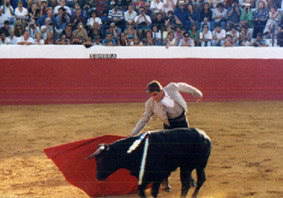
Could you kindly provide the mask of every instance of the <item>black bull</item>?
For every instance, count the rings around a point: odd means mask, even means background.
[[[196,187],[192,197],[196,198],[199,191],[206,178],[205,173],[205,169],[211,150],[211,142],[209,137],[202,130],[191,128],[177,128],[177,129],[158,131],[159,132],[150,133],[143,139],[139,136],[126,138],[115,142],[111,144],[103,144],[93,154],[88,157],[90,159],[94,157],[96,158],[97,178],[99,180],[104,180],[110,175],[118,169],[123,168],[128,169],[132,174],[138,178],[140,178],[141,165],[144,152],[145,139],[148,138],[148,148],[145,163],[144,170],[141,181],[138,187],[138,193],[141,198],[146,198],[144,191],[148,184],[152,184],[152,197],[157,198],[158,193],[161,182],[169,176],[171,172],[180,167],[180,179],[182,184],[181,191],[181,198],[187,197],[186,196],[192,183],[191,173],[194,169],[196,170],[197,180]],[[129,149],[138,138],[142,142],[133,150],[129,153]]]

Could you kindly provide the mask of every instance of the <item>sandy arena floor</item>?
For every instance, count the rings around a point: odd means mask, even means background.
[[[106,134],[128,135],[143,111],[143,103],[133,103],[129,104],[104,104],[68,105],[0,106],[0,198],[88,198],[85,193],[65,181],[63,176],[52,162],[42,152],[43,148]],[[283,102],[274,102],[240,102],[218,103],[191,103],[188,115],[192,127],[200,128],[206,131],[213,141],[213,152],[207,168],[207,180],[200,193],[200,198],[283,198]],[[177,198],[180,192],[179,174],[178,170],[169,178],[174,190],[170,193],[161,193],[160,198]],[[162,124],[157,119],[153,119],[145,130],[160,128]],[[136,195],[122,196],[128,198],[136,198]]]

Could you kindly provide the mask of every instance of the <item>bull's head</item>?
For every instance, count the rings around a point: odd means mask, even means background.
[[[116,158],[117,160],[116,153],[112,151],[109,145],[105,144],[101,144],[95,152],[90,155],[89,155],[87,159],[91,159],[95,158],[96,160],[96,178],[99,180],[104,180],[110,175],[118,169],[116,160]]]

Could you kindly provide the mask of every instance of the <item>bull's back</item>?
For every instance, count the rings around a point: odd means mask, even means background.
[[[154,144],[152,148],[153,152],[163,151],[159,155],[160,158],[164,158],[162,160],[166,162],[164,166],[168,165],[177,166],[173,168],[175,168],[184,164],[192,164],[196,165],[202,164],[205,166],[209,156],[211,148],[211,141],[205,132],[199,129],[191,128],[178,128],[180,129],[167,130],[153,135],[151,139],[153,144]]]

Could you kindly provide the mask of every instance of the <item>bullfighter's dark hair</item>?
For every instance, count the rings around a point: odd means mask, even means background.
[[[146,92],[147,91],[149,93],[156,92],[160,92],[163,88],[159,81],[155,80],[152,81],[147,84]]]

